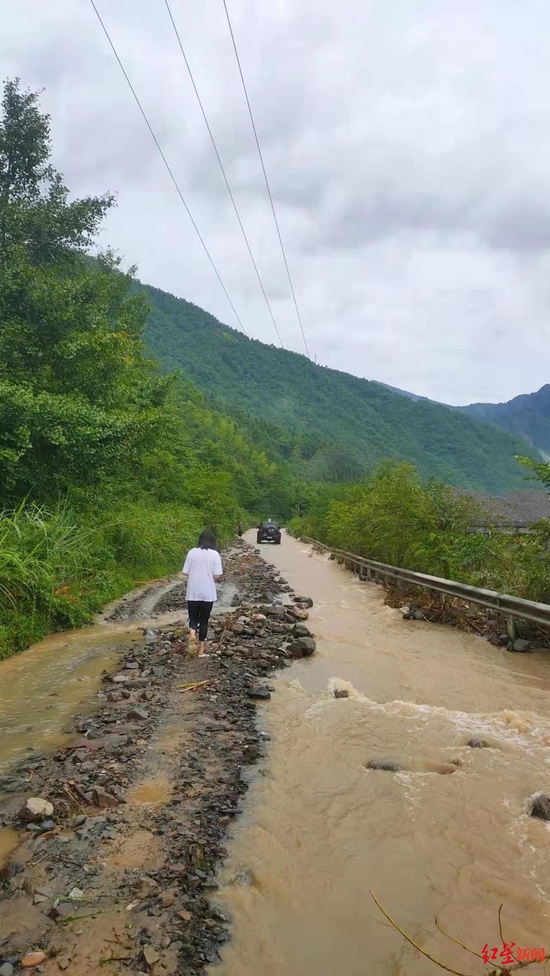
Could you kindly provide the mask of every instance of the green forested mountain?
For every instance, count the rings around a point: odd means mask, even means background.
[[[376,383],[316,365],[303,356],[252,340],[224,325],[199,307],[152,287],[144,287],[152,308],[145,335],[149,347],[165,369],[180,369],[214,402],[214,391],[224,410],[239,408],[303,440],[291,448],[302,473],[318,480],[352,480],[368,472],[376,463],[387,457],[416,463],[422,477],[437,476],[455,484],[499,494],[522,484],[523,474],[513,455],[526,453],[525,443],[489,425],[481,424],[460,413],[424,400],[415,402]]]

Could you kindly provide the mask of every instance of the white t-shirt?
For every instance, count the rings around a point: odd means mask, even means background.
[[[213,602],[217,601],[217,594],[214,576],[224,574],[220,555],[216,550],[210,549],[193,548],[187,555],[182,573],[188,575],[187,594],[187,600]]]

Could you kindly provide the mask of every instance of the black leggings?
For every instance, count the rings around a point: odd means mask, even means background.
[[[204,642],[207,638],[209,618],[213,607],[213,602],[201,601],[188,601],[187,604],[189,616],[189,626],[191,630],[198,631],[200,642]]]

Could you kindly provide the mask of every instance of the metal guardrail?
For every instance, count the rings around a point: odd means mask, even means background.
[[[493,610],[506,618],[508,634],[512,640],[517,636],[516,623],[518,619],[545,626],[550,626],[550,605],[527,600],[515,596],[440,578],[367,559],[348,552],[330,547],[308,537],[301,537],[302,541],[331,554],[339,562],[357,571],[361,578],[378,582],[383,578],[387,578],[421,587],[428,590],[452,597]]]

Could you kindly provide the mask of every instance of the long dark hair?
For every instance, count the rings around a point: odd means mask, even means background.
[[[220,547],[216,535],[212,529],[208,528],[208,529],[203,530],[199,538],[197,547],[203,549],[212,549],[220,552]]]

